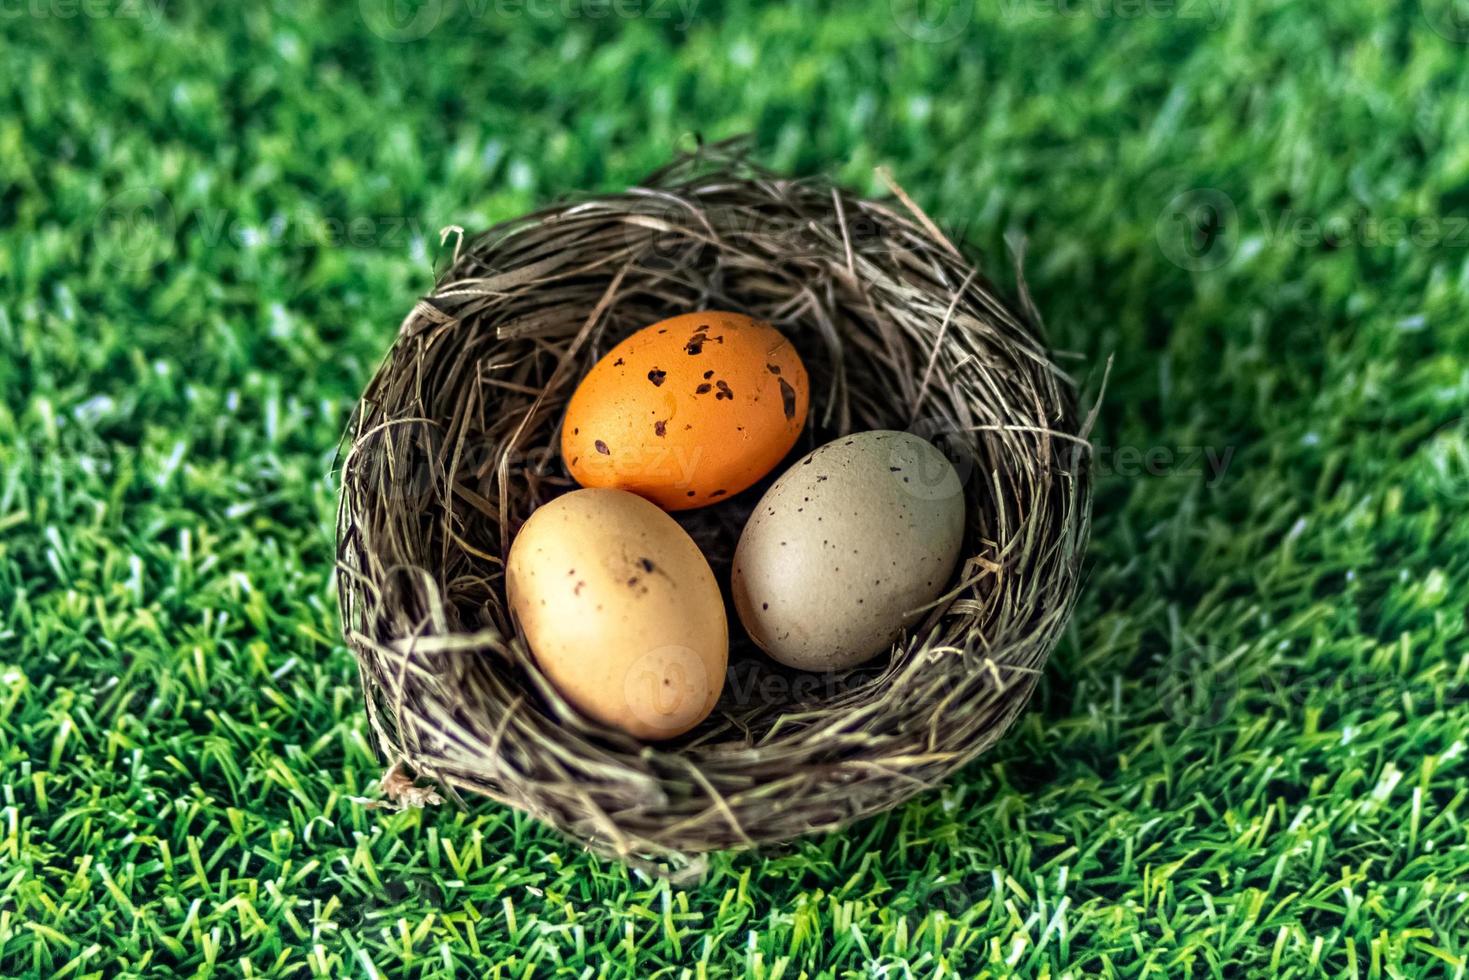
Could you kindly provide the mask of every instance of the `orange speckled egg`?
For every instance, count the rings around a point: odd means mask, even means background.
[[[584,487],[622,489],[641,495],[667,510],[684,510],[716,503],[749,487],[772,469],[796,443],[808,412],[809,386],[805,368],[789,341],[770,324],[731,312],[697,312],[672,317],[634,333],[611,349],[588,373],[570,398],[562,428],[561,452],[572,477]]]

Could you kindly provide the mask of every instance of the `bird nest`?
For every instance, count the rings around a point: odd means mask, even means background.
[[[391,768],[383,788],[400,803],[437,797],[408,776],[422,777],[455,799],[472,792],[520,808],[598,851],[664,870],[706,850],[786,841],[883,811],[936,784],[995,743],[1021,710],[1073,607],[1089,525],[1088,447],[1070,381],[1053,363],[1022,280],[1019,305],[1010,305],[896,184],[893,200],[865,200],[820,180],[793,180],[757,169],[739,148],[722,144],[685,155],[625,193],[579,198],[503,224],[460,242],[434,290],[410,312],[354,414],[343,468],[338,531],[339,598],[344,637],[358,658],[370,727]],[[793,456],[851,431],[898,428],[921,434],[947,453],[964,483],[968,513],[963,556],[949,592],[875,662],[841,674],[803,675],[775,664],[734,628],[724,694],[710,718],[681,739],[648,745],[592,721],[567,704],[537,668],[507,608],[503,562],[515,533],[537,507],[574,486],[557,454],[558,429],[568,396],[603,352],[631,332],[677,312],[734,309],[775,324],[796,346],[811,375],[811,419]],[[765,483],[721,505],[676,515],[725,584],[740,529]]]

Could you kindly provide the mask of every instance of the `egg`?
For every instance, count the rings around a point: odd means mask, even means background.
[[[537,665],[565,699],[590,718],[645,740],[667,739],[687,732],[710,714],[722,690],[728,657],[728,632],[722,597],[713,573],[695,543],[669,515],[645,499],[621,490],[585,489],[563,494],[534,511],[513,542],[504,567],[509,605]]]
[[[678,315],[638,331],[614,346],[584,377],[568,402],[561,434],[561,453],[571,475],[583,487],[619,488],[641,495],[667,510],[682,510],[714,504],[744,490],[769,472],[794,446],[808,413],[809,389],[806,369],[789,341],[771,325],[740,314],[710,311]]]
[[[794,668],[816,672],[854,667],[890,647],[903,629],[913,624],[947,588],[961,551],[966,509],[961,480],[945,455],[920,436],[898,431],[868,431],[844,437],[819,447],[785,471],[759,501],[737,544],[732,571],[732,592],[737,614],[753,641],[777,661]]]

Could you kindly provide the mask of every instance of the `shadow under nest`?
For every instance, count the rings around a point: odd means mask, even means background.
[[[338,528],[339,597],[344,633],[359,662],[371,728],[387,761],[435,781],[453,796],[468,790],[520,807],[590,847],[634,863],[791,839],[885,810],[942,780],[995,742],[1021,710],[1072,609],[1089,527],[1088,447],[1070,381],[1053,363],[1022,282],[1020,308],[1012,309],[900,189],[894,202],[862,200],[819,180],[791,180],[759,170],[736,148],[717,146],[683,157],[626,192],[561,203],[461,242],[434,290],[412,310],[354,414],[343,472]],[[812,379],[809,424],[787,462],[845,433],[880,428],[913,430],[946,451],[964,483],[968,511],[964,555],[950,591],[883,656],[843,675],[802,675],[777,665],[753,646],[731,613],[730,674],[712,717],[671,743],[644,744],[583,718],[551,689],[514,630],[505,599],[502,562],[515,532],[537,506],[574,487],[556,451],[564,402],[601,353],[635,330],[674,314],[699,309],[728,309],[773,322],[796,346]],[[674,515],[703,550],[723,587],[743,522],[773,476],[723,504]]]

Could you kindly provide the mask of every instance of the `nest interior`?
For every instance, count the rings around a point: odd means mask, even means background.
[[[1013,308],[897,187],[894,201],[864,200],[820,180],[789,180],[756,168],[740,148],[725,145],[688,154],[626,192],[565,202],[461,241],[434,290],[412,310],[354,414],[343,469],[338,535],[339,593],[344,635],[358,658],[371,729],[387,761],[433,780],[453,796],[469,790],[523,809],[596,849],[635,862],[787,840],[888,809],[944,778],[994,743],[1019,712],[1072,609],[1089,525],[1088,451],[1071,384],[1053,362],[1022,282]],[[502,562],[514,534],[536,506],[573,487],[556,450],[564,402],[601,353],[632,331],[674,314],[699,309],[731,309],[773,322],[797,346],[812,379],[808,428],[791,458],[847,432],[884,428],[916,431],[947,452],[964,482],[968,511],[964,557],[950,591],[884,657],[845,675],[801,676],[772,662],[750,644],[731,615],[730,675],[712,718],[678,741],[646,745],[590,722],[564,702],[538,671],[506,608]],[[676,515],[704,551],[724,587],[738,533],[769,479],[724,504]]]

